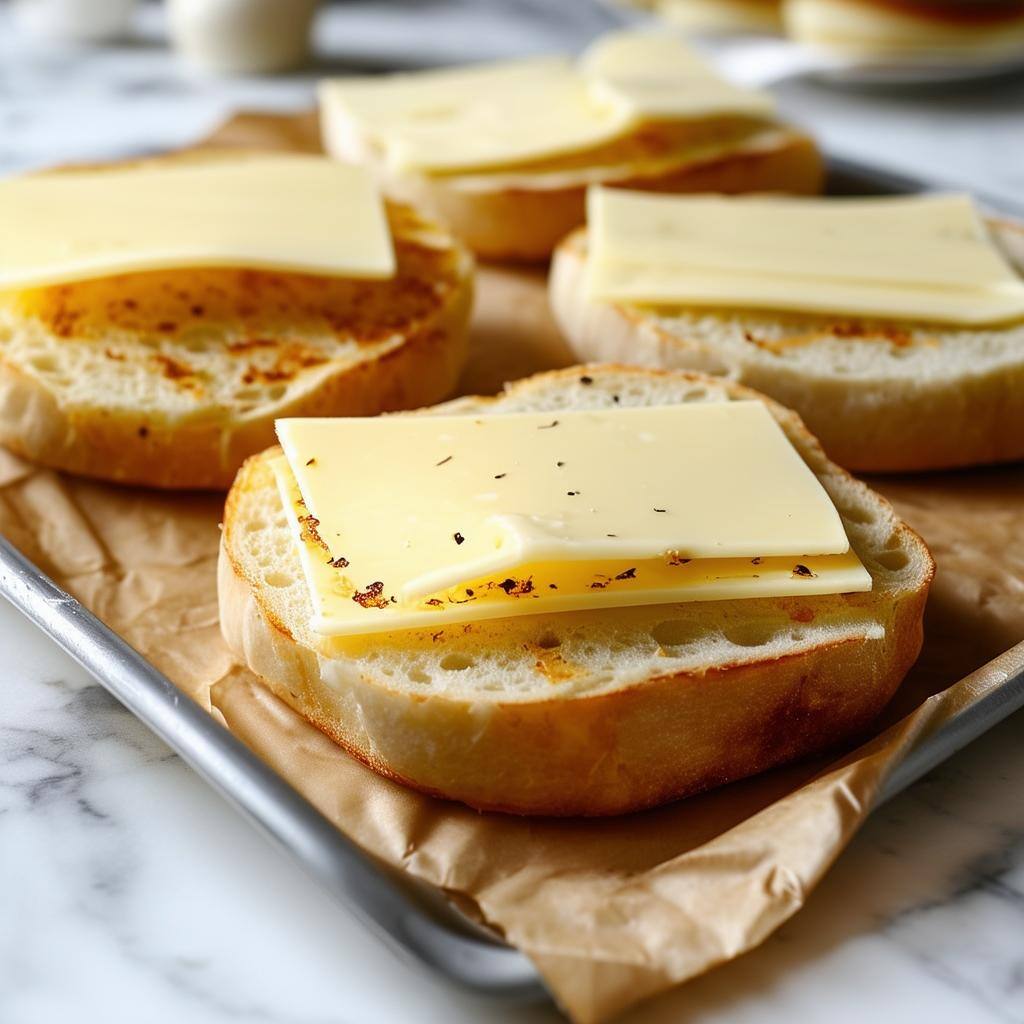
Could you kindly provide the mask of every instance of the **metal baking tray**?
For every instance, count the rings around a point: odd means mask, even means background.
[[[263,834],[294,857],[315,878],[401,956],[434,970],[463,987],[511,1003],[548,998],[535,967],[525,956],[456,910],[437,891],[375,863],[311,804],[120,637],[37,568],[0,535],[0,592],[169,746]],[[1022,671],[956,716],[915,749],[887,781],[877,807],[1024,705],[1024,675]],[[941,187],[842,159],[829,159],[828,193],[840,195],[898,194],[935,191]],[[975,198],[994,213],[1024,219],[1024,208],[978,193]]]

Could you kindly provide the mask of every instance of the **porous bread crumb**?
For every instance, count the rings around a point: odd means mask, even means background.
[[[257,469],[257,484],[240,495],[235,518],[246,526],[233,530],[233,543],[247,573],[260,580],[276,613],[302,645],[334,652],[319,659],[325,681],[355,673],[396,689],[418,693],[491,695],[493,699],[520,700],[599,693],[638,683],[654,675],[748,663],[798,652],[832,640],[881,639],[884,633],[873,606],[883,595],[911,587],[922,569],[919,559],[894,530],[894,516],[865,490],[812,452],[812,463],[839,508],[851,542],[873,576],[874,595],[707,602],[518,617],[373,636],[365,640],[324,641],[308,628],[313,607],[270,471]],[[730,400],[729,384],[709,380],[681,385],[678,375],[595,372],[584,376],[565,370],[563,383],[553,388],[550,374],[527,379],[492,401],[465,397],[413,415],[485,412],[489,414],[604,408]],[[558,672],[537,655],[538,648],[558,654]]]

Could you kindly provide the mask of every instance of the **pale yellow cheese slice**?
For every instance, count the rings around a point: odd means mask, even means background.
[[[1024,283],[996,249],[970,199],[963,195],[850,199],[760,199],[701,196],[667,196],[594,187],[588,195],[588,252],[586,290],[595,299],[652,304],[738,307],[927,320],[965,324],[993,323],[1024,316]]]
[[[522,614],[667,602],[847,592],[870,589],[870,578],[851,549],[840,518],[824,490],[761,402],[747,402],[551,414],[357,419],[292,419],[277,422],[285,457],[275,467],[285,507],[290,511],[315,609],[313,628],[324,635],[350,635]]]
[[[286,155],[81,171],[14,178],[0,183],[0,289],[26,288],[126,273],[165,269],[227,266],[349,277],[386,278],[394,274],[395,258],[383,203],[375,184],[364,169],[313,156]]]
[[[545,56],[458,68],[324,81],[319,91],[326,134],[353,123],[378,147],[393,170],[439,174],[490,169],[556,157],[601,146],[653,119],[692,120],[725,114],[763,116],[773,109],[768,96],[741,90],[722,81],[677,38],[653,33],[620,33],[600,39],[576,65],[566,56]]]
[[[719,77],[712,67],[675,35],[665,31],[640,30],[613,33],[599,38],[580,58],[580,69],[590,80],[595,97],[617,105],[625,117],[633,123],[670,119],[684,120],[726,115],[765,118],[773,114],[776,105],[769,94],[737,87]]]
[[[363,130],[383,147],[389,164],[398,170],[441,172],[482,168],[554,156],[599,145],[621,134],[629,124],[628,114],[609,101],[597,100],[566,57],[542,57],[450,70],[434,70],[375,78],[339,79],[323,84],[320,95],[326,118],[336,109],[360,124]]]

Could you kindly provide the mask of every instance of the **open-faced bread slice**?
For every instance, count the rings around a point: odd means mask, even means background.
[[[546,259],[562,238],[585,221],[586,190],[591,183],[662,192],[701,193],[781,192],[806,195],[820,192],[824,175],[822,158],[811,138],[789,127],[727,118],[710,124],[699,138],[690,126],[651,124],[600,149],[488,173],[467,173],[436,176],[415,172],[391,173],[367,136],[339,110],[322,109],[321,120],[325,150],[338,159],[364,164],[374,170],[386,194],[418,205],[440,219],[479,256],[493,260],[533,261]]]
[[[88,476],[156,487],[226,489],[244,458],[274,442],[273,424],[276,417],[302,415],[367,415],[439,401],[451,392],[464,361],[474,262],[466,249],[444,230],[409,207],[391,203],[388,208],[398,272],[388,280],[360,280],[246,269],[214,268],[133,273],[21,291],[0,291],[0,443],[34,462]],[[225,159],[221,154],[204,154],[186,159]]]
[[[700,370],[758,389],[797,411],[834,461],[858,471],[928,470],[1024,458],[1024,322],[988,327],[967,327],[831,315],[645,306],[595,300],[586,295],[587,232],[582,229],[567,237],[557,250],[550,275],[550,298],[555,317],[576,355],[583,360],[614,360],[640,366]],[[1024,229],[1014,223],[991,221],[990,231],[1010,258],[1024,267]]]
[[[321,655],[310,627],[311,601],[269,462],[277,448],[247,460],[227,498],[219,576],[222,631],[232,650],[284,701],[373,769],[427,792],[457,799],[479,808],[550,815],[604,815],[636,810],[715,786],[833,746],[860,733],[887,703],[921,647],[921,616],[934,565],[924,544],[881,497],[828,461],[796,415],[768,401],[769,408],[837,505],[851,541],[874,580],[871,592],[819,597],[708,602],[508,618],[446,628],[376,635],[347,645],[345,654]],[[724,401],[762,397],[740,386],[690,373],[595,366],[543,373],[510,385],[497,397],[460,399],[421,413],[501,413]]]
[[[822,159],[810,138],[777,118],[769,97],[731,87],[674,33],[646,28],[599,35],[571,66],[554,56],[369,79],[335,79],[320,83],[319,108],[323,145],[330,156],[370,167],[387,193],[418,205],[441,219],[480,256],[498,260],[544,260],[567,233],[585,221],[586,188],[596,184],[659,192],[819,192],[823,181]]]

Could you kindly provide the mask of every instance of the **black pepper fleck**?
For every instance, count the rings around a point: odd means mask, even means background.
[[[453,456],[450,455],[435,463],[435,466],[441,466],[452,460]]]
[[[537,429],[551,429],[559,425],[559,420],[555,419],[549,424],[540,425]]]
[[[507,578],[496,585],[501,589],[509,596],[519,597],[528,595],[532,593],[534,589],[533,581],[529,578],[517,581],[511,578]]]
[[[383,585],[382,581],[376,581],[368,585],[365,591],[357,591],[351,599],[365,608],[375,607],[382,608],[386,606],[388,602],[382,595]]]
[[[465,540],[464,536],[460,532],[454,532],[453,537],[457,545],[463,544]]]

